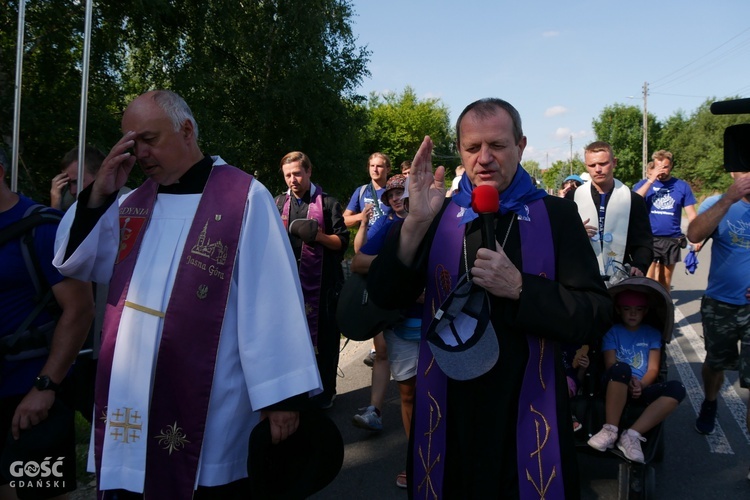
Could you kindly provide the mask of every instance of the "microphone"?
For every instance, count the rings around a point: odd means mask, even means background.
[[[750,98],[742,98],[740,99],[722,101],[718,101],[711,104],[710,109],[711,113],[715,115],[740,114],[750,113]]]
[[[471,208],[478,214],[482,224],[482,247],[496,251],[496,242],[494,226],[495,216],[499,209],[499,193],[495,188],[489,185],[479,185],[472,191],[471,200]]]

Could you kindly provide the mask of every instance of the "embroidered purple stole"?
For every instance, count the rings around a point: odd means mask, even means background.
[[[417,373],[412,485],[414,498],[441,499],[445,462],[447,427],[447,378],[438,366],[424,337],[424,332],[431,322],[435,312],[457,283],[465,227],[460,225],[457,216],[460,207],[451,202],[440,220],[434,240],[442,243],[432,246],[428,262],[428,278],[423,323],[423,338],[421,343]],[[520,498],[564,499],[564,488],[560,457],[555,398],[555,373],[553,351],[544,339],[526,334],[530,350],[521,392],[517,425],[517,452]],[[529,203],[530,221],[519,219],[524,272],[555,279],[555,260],[549,217],[542,199]]]
[[[324,253],[324,247],[321,243],[308,244],[303,242],[299,266],[299,274],[305,305],[307,319],[313,345],[317,349],[317,340],[322,282],[322,273]],[[318,220],[319,228],[325,228],[323,201],[323,190],[319,185],[315,185],[315,193],[311,196],[308,208],[307,218]],[[284,226],[288,231],[291,195],[287,193],[281,215]]]
[[[251,176],[229,165],[218,165],[213,167],[188,234],[163,322],[163,329],[155,369],[147,431],[141,432],[141,438],[147,439],[144,494],[146,498],[191,498],[194,490],[212,384],[217,351],[237,252]],[[111,373],[119,325],[140,246],[156,201],[158,184],[149,179],[122,203],[119,209],[121,233],[120,251],[110,283],[95,390],[95,460],[98,478],[100,476],[104,440],[107,420],[124,409],[107,409]]]

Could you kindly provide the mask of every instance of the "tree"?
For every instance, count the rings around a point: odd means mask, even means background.
[[[551,190],[555,195],[560,188],[564,179],[570,174],[580,175],[586,171],[583,161],[580,156],[576,153],[573,158],[572,167],[570,160],[560,160],[553,162],[551,167],[542,171],[542,178],[546,187]]]
[[[72,2],[64,0],[47,0],[26,3],[26,27],[24,51],[19,149],[19,189],[41,201],[48,199],[50,179],[60,170],[60,160],[65,152],[78,145],[84,17],[84,2]],[[115,109],[121,97],[114,75],[106,71],[105,58],[101,50],[93,50],[92,54],[87,126],[89,143],[106,150],[119,135],[119,117]],[[0,5],[0,109],[0,134],[6,143],[12,143],[15,69],[17,32],[17,2],[7,2]]]
[[[643,113],[638,107],[624,105],[618,103],[603,109],[598,119],[593,119],[592,126],[598,140],[605,141],[612,145],[614,155],[618,160],[615,177],[627,185],[632,185],[642,178],[643,164],[642,166],[643,136],[642,126],[643,120]],[[649,144],[660,144],[661,126],[654,116],[649,113],[648,118],[648,130]]]
[[[453,145],[454,141],[451,131],[448,109],[439,99],[434,98],[418,99],[413,88],[407,86],[401,94],[390,92],[380,95],[371,92],[367,105],[368,119],[364,143],[366,149],[369,153],[380,151],[389,155],[394,166],[405,160],[411,160],[418,149],[425,135],[429,135],[434,143],[434,154],[438,159],[455,158],[454,162],[437,162],[449,168],[457,166],[460,162]]]
[[[724,158],[723,134],[726,127],[747,122],[747,115],[713,115],[710,111],[710,106],[714,99],[708,99],[687,119],[681,111],[668,119],[664,128],[664,148],[669,150],[674,154],[675,175],[687,181],[692,187],[696,194],[708,194],[725,191],[732,181],[723,168]]]
[[[220,154],[230,163],[258,175],[272,191],[279,191],[283,185],[277,163],[285,153],[297,149],[307,152],[315,165],[315,178],[331,193],[344,192],[357,180],[350,163],[363,157],[362,132],[366,120],[365,99],[354,91],[367,73],[368,50],[357,46],[351,30],[352,9],[350,0],[267,0],[249,3],[230,0],[188,0],[182,1],[100,0],[94,12],[89,113],[89,131],[101,135],[104,148],[109,149],[119,136],[119,114],[130,99],[148,89],[168,88],[182,95],[190,105],[199,125],[201,146],[206,153]],[[57,162],[63,152],[76,143],[84,1],[42,0],[32,3],[27,18],[26,64],[24,69],[22,137],[26,163],[44,165],[47,174],[37,171],[33,177],[49,179],[57,169]],[[15,4],[0,5],[0,46],[2,61],[15,60]],[[2,85],[0,127],[4,136],[10,134],[13,85]],[[11,67],[0,67],[0,82],[14,81]]]

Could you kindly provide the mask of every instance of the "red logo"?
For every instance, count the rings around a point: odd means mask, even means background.
[[[126,216],[120,216],[120,244],[116,264],[122,261],[128,256],[135,245],[135,243],[141,230],[144,226],[147,219],[146,217]]]

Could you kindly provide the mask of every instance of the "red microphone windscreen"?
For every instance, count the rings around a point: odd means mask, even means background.
[[[475,213],[496,213],[499,209],[499,193],[495,188],[489,185],[481,185],[474,188],[471,198],[471,206]]]

